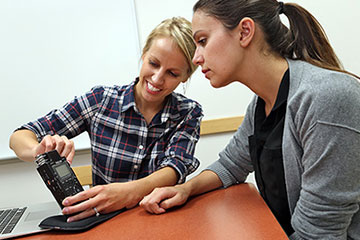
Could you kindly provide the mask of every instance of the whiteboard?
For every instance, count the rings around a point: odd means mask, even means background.
[[[139,70],[140,52],[134,0],[32,0],[0,0],[0,68],[1,90],[0,99],[1,109],[0,140],[0,159],[14,158],[15,154],[8,148],[8,140],[13,130],[25,123],[44,115],[54,108],[59,108],[76,96],[82,95],[96,85],[121,85],[130,83],[137,77]],[[86,132],[75,139],[76,149],[88,148],[90,144]]]

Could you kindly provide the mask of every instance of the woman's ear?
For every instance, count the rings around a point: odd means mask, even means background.
[[[180,82],[185,83],[188,81],[188,80],[190,76],[188,74],[187,77]]]
[[[182,83],[186,83],[190,77],[192,75],[187,71],[185,76],[181,81]]]
[[[254,21],[250,18],[248,17],[244,17],[240,22],[237,27],[239,35],[240,45],[243,47],[247,47],[251,42],[254,36],[255,32],[255,25]]]

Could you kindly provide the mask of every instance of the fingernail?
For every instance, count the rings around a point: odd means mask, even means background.
[[[67,221],[69,223],[73,221],[73,219],[72,218],[68,218]]]
[[[69,202],[66,198],[63,202],[63,205],[67,205]]]
[[[68,208],[64,208],[62,212],[65,214],[66,214],[70,211],[69,210]]]

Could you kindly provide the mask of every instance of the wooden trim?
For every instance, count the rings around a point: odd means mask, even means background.
[[[91,186],[92,184],[92,167],[91,165],[88,165],[84,166],[72,167],[72,168],[75,173],[75,174],[79,180],[81,185],[84,186],[88,185]]]
[[[244,118],[243,116],[234,116],[236,117],[218,118],[220,119],[204,120],[202,121],[200,129],[200,134],[201,136],[206,135],[220,133],[236,131],[242,122]]]

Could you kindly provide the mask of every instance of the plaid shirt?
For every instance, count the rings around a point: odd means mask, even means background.
[[[200,162],[193,156],[196,144],[199,138],[200,124],[203,115],[201,107],[198,103],[174,92],[168,96],[166,105],[152,120],[148,125],[141,113],[137,110],[134,98],[134,87],[137,81],[129,85],[108,87],[97,86],[83,96],[77,97],[59,109],[52,111],[45,116],[22,126],[34,132],[40,142],[45,135],[65,135],[70,139],[86,131],[90,135],[93,172],[93,183],[98,184],[104,184],[112,182],[126,182],[144,177],[163,167],[170,166],[177,171],[179,178],[178,183],[184,182],[186,176],[196,170]]]

